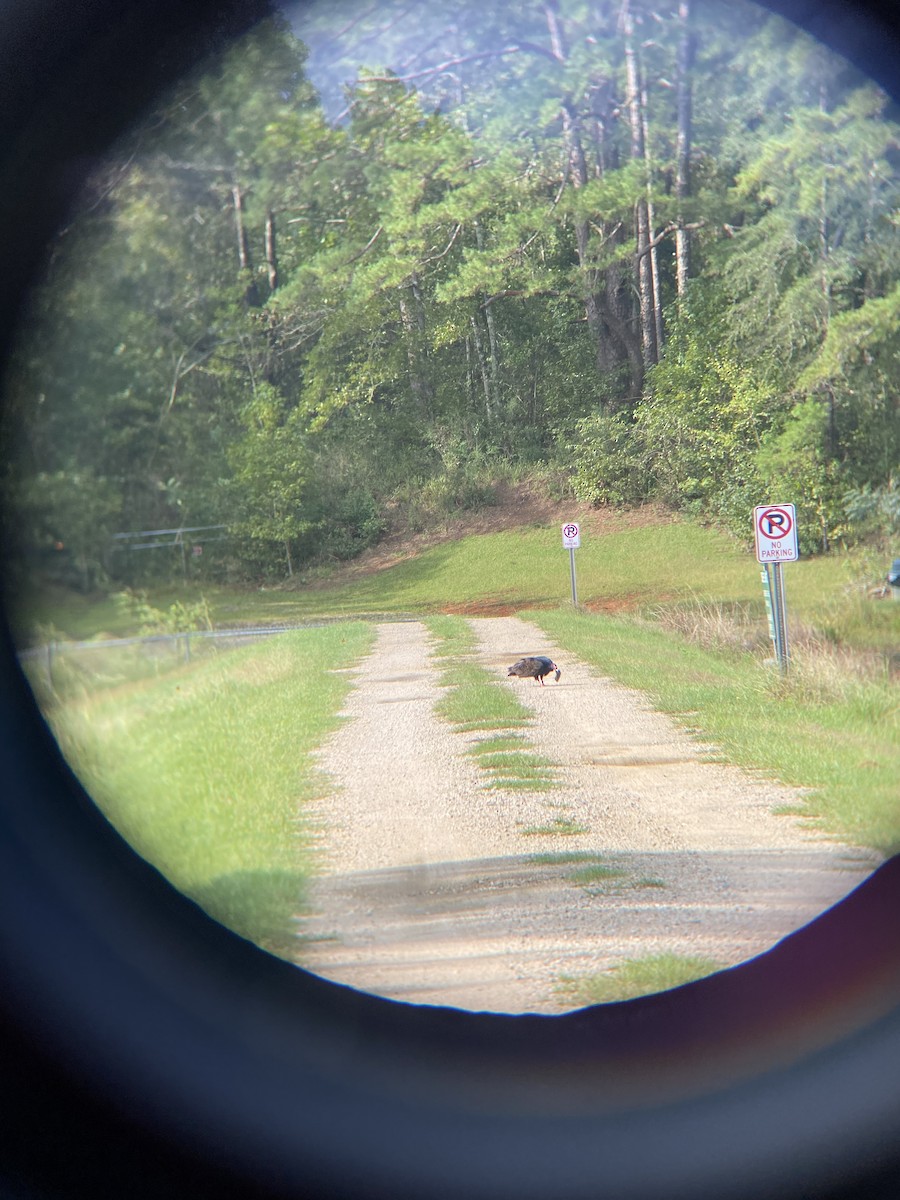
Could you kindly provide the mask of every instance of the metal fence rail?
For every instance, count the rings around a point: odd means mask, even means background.
[[[87,641],[56,641],[19,651],[18,658],[31,683],[47,686],[54,692],[75,673],[106,678],[107,682],[163,671],[191,661],[208,650],[220,650],[305,628],[320,627],[335,622],[325,619],[301,623],[228,629],[199,630]],[[102,666],[96,660],[101,650],[106,657]]]
[[[72,685],[73,677],[91,678],[102,686],[171,669],[213,652],[271,636],[355,620],[403,621],[415,619],[405,614],[368,614],[318,618],[297,623],[155,634],[85,641],[54,641],[19,651],[18,658],[33,687],[48,687],[53,694]],[[100,650],[107,657],[102,666],[96,661]]]

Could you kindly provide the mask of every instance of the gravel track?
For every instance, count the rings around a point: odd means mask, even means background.
[[[302,963],[324,977],[393,999],[486,1011],[558,1013],[568,1007],[555,988],[561,975],[595,974],[626,958],[664,951],[705,956],[727,967],[759,954],[842,898],[881,861],[873,852],[843,846],[810,833],[796,819],[773,814],[774,807],[797,801],[796,791],[705,758],[707,749],[649,706],[641,695],[615,684],[547,642],[538,630],[515,617],[471,620],[478,637],[480,661],[534,711],[529,743],[559,766],[552,791],[485,791],[483,775],[463,751],[478,735],[458,735],[432,712],[440,693],[425,626],[415,621],[379,625],[375,650],[356,670],[341,725],[318,756],[334,788],[315,808],[320,868],[302,924]],[[559,684],[506,679],[506,667],[519,656],[549,653],[564,669]],[[584,886],[573,880],[573,863],[534,861],[537,854],[591,851],[617,874]],[[584,831],[573,835],[525,833],[568,819]]]

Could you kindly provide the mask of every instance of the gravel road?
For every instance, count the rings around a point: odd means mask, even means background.
[[[599,973],[621,960],[663,951],[708,957],[725,966],[747,960],[811,920],[855,888],[880,862],[875,853],[830,842],[773,810],[798,798],[790,788],[705,759],[705,749],[637,694],[614,683],[546,641],[536,628],[514,617],[472,619],[482,664],[534,711],[529,743],[559,766],[552,791],[486,791],[482,774],[463,750],[478,735],[458,734],[433,714],[440,690],[426,630],[418,621],[382,624],[373,653],[356,669],[342,724],[318,756],[334,788],[314,809],[320,866],[302,928],[302,964],[324,977],[394,999],[480,1011],[557,1013],[569,1007],[556,988],[560,977]],[[547,653],[563,668],[559,684],[506,679],[506,667],[520,656]],[[617,873],[604,880],[578,884],[572,862],[540,862],[535,856],[589,850]],[[534,834],[559,818],[584,832]]]

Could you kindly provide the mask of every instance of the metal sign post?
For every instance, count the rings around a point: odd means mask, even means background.
[[[777,561],[772,564],[774,606],[774,612],[776,628],[780,650],[778,657],[779,665],[783,674],[787,671],[789,663],[789,652],[786,613],[786,605],[783,576],[782,561]]]
[[[772,600],[772,594],[769,568],[766,564],[761,573],[761,578],[763,586],[765,604],[769,628],[770,639],[774,646],[777,642],[777,637]]]
[[[770,564],[766,563],[762,572],[762,578],[770,637],[774,648],[776,660],[781,670],[786,671],[788,661],[787,634],[784,601],[784,587],[780,564]]]
[[[574,553],[575,549],[580,547],[580,529],[578,523],[568,522],[562,526],[562,535],[563,547],[569,550],[572,603],[574,607],[578,606],[576,581],[575,558]]]
[[[757,506],[754,510],[754,532],[757,560],[764,565],[764,585],[771,636],[774,643],[777,662],[782,673],[788,671],[789,653],[785,595],[782,562],[796,561],[799,557],[795,508],[791,504]]]

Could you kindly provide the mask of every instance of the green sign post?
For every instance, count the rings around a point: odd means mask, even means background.
[[[754,534],[757,560],[765,567],[762,574],[770,632],[775,647],[776,661],[783,674],[787,671],[789,663],[789,650],[785,595],[782,562],[798,560],[799,556],[795,508],[790,504],[756,506],[754,510]]]
[[[568,522],[562,526],[562,537],[563,547],[569,550],[572,603],[574,607],[578,606],[574,550],[580,547],[580,526],[574,522]]]

